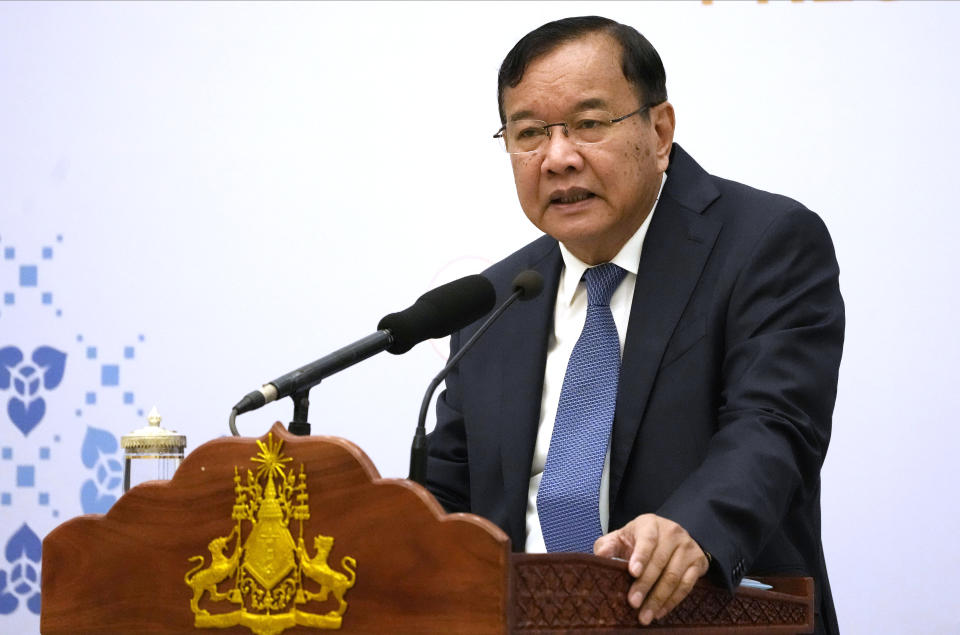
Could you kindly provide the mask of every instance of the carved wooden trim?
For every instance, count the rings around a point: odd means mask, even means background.
[[[617,633],[640,630],[637,612],[628,605],[626,595],[632,580],[625,562],[599,558],[586,554],[512,554],[512,632],[560,634],[566,632]],[[669,614],[645,629],[665,633],[688,633],[724,635],[736,633],[810,633],[813,629],[813,587],[811,578],[762,578],[775,590],[739,589],[734,595],[704,580],[699,581],[686,599]]]

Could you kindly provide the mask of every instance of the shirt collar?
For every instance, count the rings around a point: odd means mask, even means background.
[[[656,199],[649,213],[641,225],[610,262],[615,264],[633,275],[637,275],[644,240],[668,175],[664,172],[662,176],[660,188]],[[563,283],[559,287],[559,292],[564,296],[557,299],[571,305],[583,274],[590,266],[572,254],[563,243],[559,243],[560,250],[564,265],[563,275]]]

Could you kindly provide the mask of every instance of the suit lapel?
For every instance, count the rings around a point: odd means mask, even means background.
[[[668,178],[645,239],[640,262],[620,373],[621,380],[611,441],[610,508],[612,512],[635,438],[639,429],[664,351],[702,272],[722,224],[702,214],[703,210],[720,195],[705,172],[676,144],[671,157]]]
[[[510,534],[516,549],[522,550],[525,533],[525,515],[531,463],[538,427],[548,339],[551,328],[562,259],[554,241],[553,247],[528,266],[542,274],[545,287],[539,296],[529,301],[516,303],[503,315],[511,318],[501,326],[507,332],[499,352],[499,367],[503,371],[501,405],[498,420],[502,474],[510,526]]]

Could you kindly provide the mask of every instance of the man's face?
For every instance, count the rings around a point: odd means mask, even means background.
[[[573,144],[559,127],[551,128],[551,137],[535,152],[511,156],[519,201],[526,215],[539,229],[564,243],[571,252],[589,265],[609,261],[641,225],[657,197],[662,173],[667,169],[675,120],[670,103],[651,108],[649,120],[637,114],[613,126],[610,137],[601,143],[587,146]],[[504,91],[504,109],[508,121],[515,118],[536,119],[551,123],[567,120],[571,114],[584,110],[607,110],[616,118],[636,110],[643,105],[621,71],[621,49],[618,42],[606,34],[593,33],[563,45],[529,64],[519,85]]]

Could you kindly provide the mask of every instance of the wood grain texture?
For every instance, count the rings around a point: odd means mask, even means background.
[[[509,538],[495,525],[479,517],[463,514],[447,515],[427,490],[407,480],[381,479],[367,455],[346,440],[330,437],[293,437],[278,422],[271,430],[274,438],[284,439],[284,453],[298,473],[301,462],[306,472],[311,517],[304,525],[304,536],[322,534],[336,538],[328,562],[337,570],[343,556],[356,558],[357,582],[345,597],[349,605],[343,619],[342,633],[505,633],[508,596]],[[150,482],[135,487],[117,501],[106,515],[88,515],[69,520],[50,533],[43,542],[41,632],[46,633],[251,633],[247,628],[196,629],[189,603],[193,593],[183,580],[192,556],[204,555],[209,563],[208,541],[228,534],[233,527],[234,467],[256,469],[250,459],[259,451],[253,438],[221,438],[205,444],[189,454],[170,482]],[[227,610],[226,603],[208,602],[206,594],[199,605],[212,613]],[[283,633],[318,633],[315,629],[295,627]],[[332,597],[321,612],[337,607]],[[291,521],[291,533],[297,538],[296,521]]]

